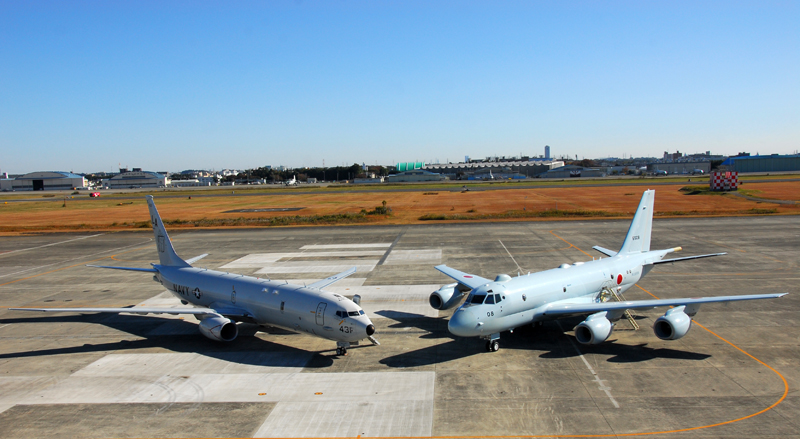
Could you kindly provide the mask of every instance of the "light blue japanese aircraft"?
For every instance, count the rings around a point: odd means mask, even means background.
[[[331,340],[337,342],[337,355],[346,355],[348,347],[366,338],[374,344],[379,344],[372,336],[375,332],[375,327],[358,304],[360,298],[355,298],[356,302],[338,294],[327,292],[321,289],[356,272],[355,267],[344,272],[305,286],[194,267],[189,265],[207,255],[202,255],[185,261],[176,254],[152,198],[149,194],[147,198],[160,264],[151,264],[153,268],[137,268],[106,266],[94,267],[154,273],[153,280],[163,285],[185,305],[191,303],[194,308],[156,308],[144,307],[122,308],[15,308],[11,310],[53,312],[149,314],[192,314],[199,320],[199,332],[212,340],[227,342],[233,341],[238,335],[237,322],[247,322],[278,327]]]
[[[726,253],[709,254],[670,259],[662,259],[668,254],[682,249],[650,250],[651,231],[655,190],[646,190],[643,195],[621,249],[618,253],[598,246],[592,247],[609,258],[563,265],[554,269],[513,278],[504,274],[498,275],[494,281],[459,271],[442,264],[434,268],[457,281],[432,293],[428,301],[434,309],[449,309],[459,304],[463,296],[469,293],[465,301],[456,311],[448,323],[448,330],[456,336],[485,338],[487,351],[498,351],[500,333],[525,325],[574,315],[589,315],[586,319],[574,328],[576,340],[584,344],[600,344],[609,337],[616,321],[623,317],[627,310],[648,309],[664,306],[673,307],[656,320],[653,329],[657,337],[663,340],[676,340],[686,335],[701,304],[706,303],[777,298],[786,294],[769,294],[630,301],[608,301],[630,288],[658,264],[675,262],[721,255]]]

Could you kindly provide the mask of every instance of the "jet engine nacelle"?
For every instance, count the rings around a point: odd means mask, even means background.
[[[583,344],[598,344],[604,342],[610,335],[614,325],[606,317],[607,312],[604,311],[590,316],[574,328],[575,336],[578,341]]]
[[[669,310],[662,316],[657,319],[653,327],[654,333],[659,339],[666,340],[674,340],[682,338],[689,330],[691,326],[692,320],[684,311],[686,306],[681,306]]]
[[[435,291],[430,295],[429,300],[430,305],[435,309],[440,310],[444,310],[449,309],[457,305],[464,294],[459,287],[459,283],[453,283],[441,287],[439,290]]]
[[[202,335],[212,340],[228,342],[232,341],[238,336],[238,327],[234,321],[220,316],[212,316],[202,319],[199,323],[199,329]]]

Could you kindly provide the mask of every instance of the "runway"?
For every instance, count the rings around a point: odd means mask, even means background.
[[[767,217],[654,220],[652,248],[684,247],[677,256],[729,252],[726,256],[658,266],[625,296],[636,299],[786,292],[790,295],[773,301],[703,305],[688,336],[677,341],[660,341],[650,327],[665,309],[637,313],[638,332],[622,319],[607,343],[594,346],[579,345],[571,332],[579,317],[502,334],[500,352],[486,353],[481,340],[455,338],[446,331],[450,311],[435,311],[428,304],[428,294],[451,280],[432,268],[441,263],[488,278],[504,272],[513,276],[601,256],[590,248],[595,245],[617,250],[626,234],[629,220],[402,226],[295,228],[252,230],[181,231],[172,234],[175,249],[184,259],[209,252],[196,266],[305,284],[356,265],[359,272],[327,289],[346,296],[360,295],[382,345],[361,344],[339,359],[332,342],[282,330],[241,324],[239,339],[224,345],[200,336],[193,317],[74,314],[38,314],[8,311],[8,307],[127,306],[181,306],[178,302],[146,273],[92,269],[87,263],[144,267],[157,260],[151,232],[64,234],[0,238],[0,438],[57,437],[568,437],[582,435],[641,437],[771,438],[800,436],[800,346],[800,290],[800,224],[795,217]]]

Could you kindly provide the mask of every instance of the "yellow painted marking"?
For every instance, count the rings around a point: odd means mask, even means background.
[[[257,395],[262,396],[266,395],[266,393],[260,393]]]

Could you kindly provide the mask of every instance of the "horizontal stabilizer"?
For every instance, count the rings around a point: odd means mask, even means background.
[[[191,265],[192,264],[209,255],[207,254],[203,254],[186,260],[185,262]]]
[[[491,280],[483,278],[479,276],[466,273],[460,271],[449,267],[445,265],[439,265],[434,268],[455,280],[459,283],[471,289],[474,289],[491,282]]]
[[[306,287],[311,288],[321,289],[332,284],[349,276],[356,272],[356,267],[352,267],[351,269],[311,284]]]
[[[710,254],[691,256],[671,259],[656,261],[652,263],[654,265],[666,263],[676,262],[688,260],[704,258],[724,255],[728,253],[724,252],[722,253]]]
[[[158,271],[153,268],[138,268],[128,267],[110,266],[90,265],[86,265],[87,267],[100,268],[112,269],[132,271],[146,272],[157,273]]]
[[[605,254],[607,256],[612,257],[618,254],[617,253],[617,252],[598,246],[591,247],[601,253]]]

